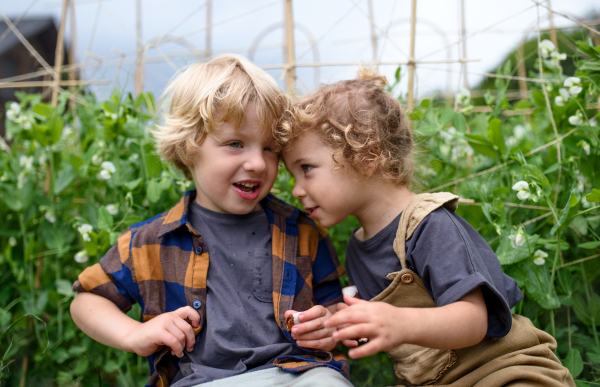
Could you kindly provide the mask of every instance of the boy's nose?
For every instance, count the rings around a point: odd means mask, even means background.
[[[245,162],[243,167],[247,171],[262,172],[266,170],[267,164],[263,154],[262,150],[259,152],[252,152],[248,158]]]

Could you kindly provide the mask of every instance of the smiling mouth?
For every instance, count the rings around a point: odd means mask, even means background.
[[[234,183],[234,186],[238,188],[241,191],[245,193],[253,193],[259,188],[260,184],[258,183],[250,183],[244,182],[242,183]]]
[[[311,218],[315,218],[314,217],[316,213],[319,208],[318,206],[314,207],[308,207],[304,209],[307,211],[308,211]]]

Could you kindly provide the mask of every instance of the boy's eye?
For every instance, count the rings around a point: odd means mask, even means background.
[[[313,169],[313,166],[307,165],[303,165],[301,166],[303,173],[306,173],[312,169]]]
[[[233,142],[228,143],[228,146],[236,148],[240,148],[242,146],[241,142],[237,141],[233,141]]]
[[[273,151],[271,147],[266,147],[262,150],[272,152]]]

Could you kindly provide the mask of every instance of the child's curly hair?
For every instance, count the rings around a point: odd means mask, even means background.
[[[340,167],[348,163],[359,176],[383,178],[399,185],[410,187],[414,168],[411,154],[413,146],[413,141],[410,126],[405,118],[399,102],[383,89],[388,83],[385,77],[361,67],[356,80],[343,81],[330,85],[325,85],[293,104],[293,108],[280,120],[278,136],[285,149],[292,145],[296,138],[308,131],[315,131],[327,145],[334,149],[333,159]],[[343,160],[337,160],[336,155],[341,155]]]

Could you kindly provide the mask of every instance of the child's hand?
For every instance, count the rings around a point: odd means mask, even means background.
[[[198,327],[200,317],[197,311],[187,305],[172,312],[164,313],[148,321],[137,326],[131,333],[129,341],[129,347],[132,351],[141,356],[148,356],[154,353],[165,345],[171,349],[171,354],[180,358],[183,356],[183,350],[185,349],[189,352],[193,350],[195,342],[195,336],[192,327]],[[192,325],[185,320],[188,318]]]
[[[330,310],[320,305],[317,305],[308,310],[301,312],[298,318],[301,323],[293,326],[291,331],[292,337],[296,341],[297,345],[302,347],[330,351],[334,349],[337,344],[332,335],[336,330],[336,328],[325,328],[324,324],[332,315]],[[343,343],[349,347],[353,347],[358,345],[355,340],[348,340]],[[289,314],[297,313],[293,310],[288,310],[285,314],[286,318]],[[336,306],[338,311],[340,308],[341,303]]]
[[[344,296],[344,300],[349,307],[342,308],[324,323],[325,327],[330,328],[336,327],[337,331],[333,333],[333,337],[337,342],[342,341],[346,345],[346,341],[364,337],[369,339],[368,343],[349,351],[349,356],[354,359],[367,356],[394,348],[403,342],[403,330],[398,328],[400,322],[397,316],[401,309],[382,302],[370,302],[353,298],[355,297]]]

